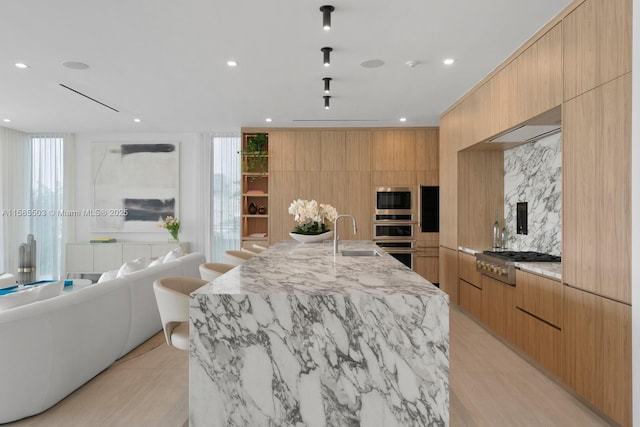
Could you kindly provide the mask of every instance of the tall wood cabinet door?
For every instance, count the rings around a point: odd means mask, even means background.
[[[416,130],[416,145],[415,149],[416,169],[418,171],[439,171],[439,132],[437,127],[432,129],[424,129]]]
[[[372,159],[372,171],[386,171],[393,170],[394,160],[394,153],[393,155],[394,148],[393,131],[389,130],[375,130],[371,132],[372,140],[372,149],[371,153]]]
[[[563,207],[564,211],[563,228],[563,281],[567,284],[627,303],[631,301],[630,255],[631,251],[630,229],[631,225],[630,193],[631,189],[631,75],[627,74],[565,103],[563,154]]]
[[[562,378],[565,383],[607,415],[623,426],[631,425],[631,414],[632,410],[631,395],[631,306],[570,287],[565,286],[562,371]]]
[[[270,201],[269,220],[269,243],[273,244],[281,240],[286,240],[290,239],[289,233],[295,224],[293,216],[288,213],[288,208],[292,201],[301,197],[298,184],[297,173],[290,171],[287,172],[279,171],[270,173],[270,185],[273,190],[269,196]]]
[[[291,171],[295,169],[295,131],[269,131],[269,168],[270,172],[277,171]]]
[[[632,25],[632,0],[587,0],[566,17],[563,22],[564,99],[570,99],[595,87],[631,71]]]
[[[321,155],[319,160],[320,162],[322,171],[345,171],[346,152],[345,131],[330,131],[320,131],[320,139]]]
[[[295,170],[300,172],[313,171],[319,171],[321,167],[321,161],[322,151],[320,143],[321,137],[319,131],[306,130],[304,131],[296,131],[295,136]]]
[[[457,250],[458,244],[458,239],[457,235],[458,229],[458,180],[457,176],[458,172],[458,159],[457,152],[444,158],[441,163],[440,178],[440,244],[448,248]]]
[[[393,162],[391,170],[398,171],[416,171],[416,130],[397,130],[393,132]]]
[[[372,147],[371,136],[372,132],[368,130],[352,130],[346,131],[345,140],[345,170],[350,171],[364,171],[369,172],[371,169],[371,155]]]
[[[459,304],[458,281],[458,264],[457,251],[443,247],[440,247],[439,252],[439,279],[440,289],[448,294],[452,302]]]

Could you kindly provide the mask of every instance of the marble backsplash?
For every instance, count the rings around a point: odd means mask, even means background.
[[[505,151],[504,157],[504,222],[507,233],[507,248],[512,250],[527,251],[535,251],[557,255],[561,255],[562,211],[562,153],[561,132],[533,142]],[[516,206],[518,202],[528,202],[528,235],[516,234]]]

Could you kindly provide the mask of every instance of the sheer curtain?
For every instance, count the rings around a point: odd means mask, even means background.
[[[19,244],[26,241],[27,217],[14,215],[16,210],[28,208],[28,201],[30,180],[28,175],[29,167],[29,136],[30,135],[0,126],[0,212],[2,212],[2,225],[0,229],[0,272],[9,272],[17,275],[18,259],[18,250]]]
[[[198,195],[202,196],[198,198],[200,217],[199,229],[204,231],[195,241],[196,247],[202,247],[208,261],[223,262],[223,255],[226,250],[240,248],[240,197],[241,193],[240,176],[240,157],[238,153],[240,149],[241,139],[238,135],[226,135],[200,134],[198,138],[198,176],[202,177],[199,181]]]
[[[73,135],[31,135],[30,154],[31,183],[29,207],[40,212],[46,212],[46,215],[35,215],[29,216],[29,232],[33,234],[37,242],[37,278],[57,278],[62,276],[64,271],[64,257],[65,245],[69,238],[69,230],[73,229],[68,222],[77,218],[64,215],[64,211],[73,206],[70,195],[73,194],[72,185],[72,173],[75,164],[72,157],[74,152]]]

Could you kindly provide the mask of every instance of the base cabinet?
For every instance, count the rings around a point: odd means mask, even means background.
[[[621,425],[628,426],[632,424],[631,345],[631,306],[564,285],[564,307],[562,378],[566,384],[608,416]]]
[[[116,243],[69,243],[66,245],[65,260],[65,269],[67,274],[78,273],[102,273],[111,270],[118,269],[124,262],[139,258],[149,258],[162,256],[179,246],[185,254],[190,252],[190,242],[163,243],[157,242],[118,242]]]
[[[472,315],[478,319],[483,320],[483,290],[465,281],[460,279],[458,284],[460,306]]]
[[[439,254],[439,279],[440,289],[448,294],[452,303],[459,304],[458,273],[458,266],[457,251],[444,247],[440,247]]]
[[[482,278],[482,319],[490,328],[509,341],[514,343],[516,338],[516,303],[515,286],[508,285],[504,283],[483,275]]]
[[[516,311],[516,345],[535,360],[546,369],[555,375],[561,377],[562,332],[560,329],[542,321],[541,320],[518,308]]]
[[[439,252],[437,247],[420,248],[420,246],[414,254],[414,271],[429,281],[434,284],[439,284]]]

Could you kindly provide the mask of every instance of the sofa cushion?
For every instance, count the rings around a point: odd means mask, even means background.
[[[118,275],[118,271],[120,270],[109,270],[111,271],[104,272],[100,277],[97,282],[98,283],[104,282],[104,281],[113,279],[117,277]]]
[[[134,260],[125,262],[120,268],[117,274],[117,277],[122,277],[131,273],[137,271],[141,270],[145,268],[145,258],[139,258]]]
[[[181,247],[177,247],[166,254],[166,255],[163,262],[167,262],[178,258],[184,255]]]

